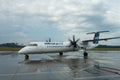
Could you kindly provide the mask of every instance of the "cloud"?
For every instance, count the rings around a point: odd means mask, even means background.
[[[20,41],[24,41],[25,42],[34,40],[33,38],[39,39],[40,38],[39,36],[45,37],[45,38],[51,35],[53,36],[52,32],[56,38],[62,37],[63,41],[65,37],[70,37],[75,34],[78,37],[84,39],[90,38],[92,37],[91,35],[89,36],[85,34],[85,33],[93,31],[104,30],[111,30],[112,32],[112,34],[108,34],[107,36],[103,35],[102,34],[103,37],[112,36],[119,36],[119,34],[120,26],[119,28],[120,22],[120,15],[119,8],[120,8],[118,0],[113,1],[113,0],[67,0],[59,0],[61,1],[55,0],[11,0],[13,1],[7,0],[0,0],[0,25],[1,27],[0,32],[2,36],[1,38],[4,40],[5,38],[6,42],[10,39],[13,40],[10,36],[14,35],[13,38],[18,38],[20,43]]]

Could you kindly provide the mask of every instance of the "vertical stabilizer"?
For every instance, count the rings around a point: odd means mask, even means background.
[[[95,34],[93,40],[93,44],[98,44],[99,43],[99,39],[100,33],[110,32],[108,31],[100,31],[96,32],[91,32],[86,34]]]
[[[94,36],[93,43],[94,44],[98,44],[99,43],[99,39],[100,33],[98,32],[96,32]]]

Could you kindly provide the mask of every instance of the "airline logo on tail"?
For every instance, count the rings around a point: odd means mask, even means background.
[[[99,32],[96,32],[95,34],[93,43],[96,44],[100,43],[99,42],[99,36],[100,36]]]

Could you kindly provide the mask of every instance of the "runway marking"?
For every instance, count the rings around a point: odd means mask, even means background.
[[[49,72],[43,72],[31,73],[22,73],[10,74],[0,74],[0,76],[8,76],[21,75],[29,75],[40,74],[45,73],[43,74],[48,73],[60,73],[67,72],[71,72],[69,71],[53,71]],[[77,71],[83,71],[90,68],[94,66],[94,65],[87,67],[80,70]]]
[[[100,78],[98,79],[103,78],[109,78],[110,79],[111,78],[120,77],[120,75],[108,75],[104,76],[100,76],[90,77],[85,77],[79,78],[75,78],[75,80],[81,80],[92,79],[96,79]]]

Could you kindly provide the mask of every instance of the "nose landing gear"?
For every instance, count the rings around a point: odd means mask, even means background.
[[[29,55],[25,55],[25,60],[28,60],[29,59]]]

